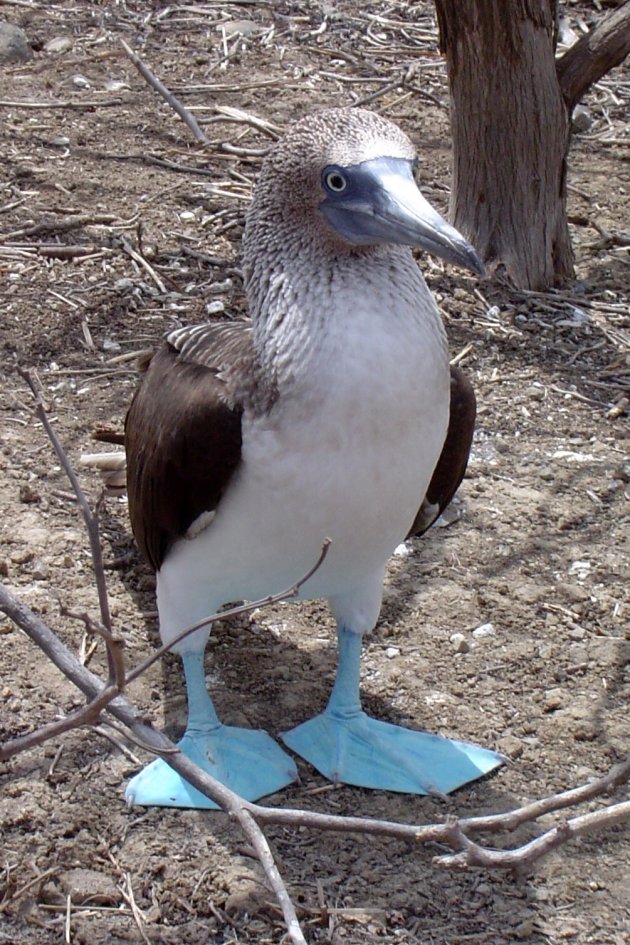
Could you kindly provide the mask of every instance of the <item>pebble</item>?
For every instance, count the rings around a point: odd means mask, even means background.
[[[40,495],[34,487],[29,483],[24,483],[20,485],[19,492],[19,502],[26,504],[36,503],[40,502]]]
[[[589,592],[579,585],[568,582],[559,582],[556,586],[556,590],[562,594],[567,599],[572,602],[580,603],[589,600],[590,596]]]
[[[612,474],[613,478],[620,481],[624,483],[630,483],[630,463],[624,463],[619,466],[614,470]]]
[[[43,47],[45,52],[56,54],[60,54],[66,52],[72,48],[73,42],[69,36],[57,36],[46,42]]]
[[[50,575],[50,569],[46,563],[40,559],[37,559],[33,564],[31,575],[34,580],[46,580]]]
[[[106,874],[89,869],[76,868],[60,874],[58,881],[65,898],[70,896],[74,904],[80,904],[84,902],[97,903],[117,903],[120,898],[120,893],[113,879]]]
[[[223,281],[214,283],[208,287],[208,292],[212,294],[222,294],[228,291],[232,288],[233,284],[233,280],[230,278],[228,278]]]
[[[450,640],[454,647],[456,652],[461,653],[468,653],[470,650],[470,646],[464,634],[458,632],[451,635]]]
[[[516,736],[512,734],[508,734],[500,739],[496,746],[499,752],[511,759],[517,759],[523,754],[524,748],[523,742]]]
[[[24,62],[33,58],[33,51],[23,30],[15,25],[4,21],[0,21],[0,63]]]
[[[225,307],[224,302],[220,300],[216,300],[211,302],[207,303],[205,307],[208,314],[216,314],[224,311]]]
[[[496,636],[496,629],[492,623],[488,622],[479,626],[472,631],[472,636],[476,639],[483,639],[492,636]]]
[[[543,712],[548,713],[553,712],[560,708],[565,702],[565,691],[559,688],[551,689],[546,692],[543,705]]]
[[[571,128],[574,133],[582,133],[589,130],[592,124],[592,118],[588,109],[582,105],[578,104],[574,109],[571,118]]]
[[[388,659],[392,659],[400,655],[400,649],[394,646],[386,647],[385,655]]]

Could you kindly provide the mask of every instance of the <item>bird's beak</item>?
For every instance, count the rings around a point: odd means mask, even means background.
[[[344,193],[328,195],[320,205],[320,209],[331,226],[345,239],[353,245],[388,243],[416,246],[447,261],[467,268],[479,275],[484,275],[484,266],[473,248],[456,229],[440,216],[421,194],[414,180],[411,162],[401,158],[377,158],[342,170],[349,183]]]

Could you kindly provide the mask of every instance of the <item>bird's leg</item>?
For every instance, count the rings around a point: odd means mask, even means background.
[[[341,626],[338,631],[339,657],[336,677],[328,704],[324,712],[282,736],[287,745],[312,764],[325,776],[333,781],[371,788],[411,793],[444,795],[488,772],[503,762],[502,757],[494,752],[469,744],[452,740],[433,734],[410,730],[370,718],[361,708],[359,689],[361,635]]]
[[[203,651],[184,653],[183,659],[188,701],[188,720],[186,730],[178,745],[182,752],[192,760],[203,770],[242,797],[252,801],[275,792],[297,779],[297,770],[293,761],[266,732],[224,725],[218,718],[213,702],[206,688]],[[165,806],[207,809],[214,809],[218,806],[187,782],[162,759],[156,759],[129,782],[126,791],[126,798],[130,804],[149,806]]]
[[[360,697],[360,661],[362,646],[362,635],[340,628],[338,632],[338,662],[335,680],[331,693],[326,711],[332,716],[341,719],[350,719],[358,716],[362,713]]]
[[[186,682],[188,706],[188,719],[186,732],[190,734],[197,732],[207,734],[216,729],[221,725],[212,700],[207,690],[205,678],[204,655],[203,651],[183,653],[182,658]]]

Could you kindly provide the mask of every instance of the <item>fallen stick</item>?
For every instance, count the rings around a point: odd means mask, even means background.
[[[131,49],[121,38],[120,43],[125,53],[132,63],[150,86],[160,94],[165,101],[170,105],[185,123],[199,143],[207,144],[208,140],[194,117],[154,74],[150,69]]]

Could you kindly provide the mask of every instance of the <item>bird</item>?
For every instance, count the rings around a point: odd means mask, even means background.
[[[149,358],[127,414],[125,432],[129,515],[137,543],[155,571],[160,634],[165,645],[229,601],[258,599],[292,586],[311,569],[327,539],[331,544],[322,564],[299,589],[299,599],[326,599],[336,623],[338,652],[334,684],[324,710],[281,734],[284,748],[267,731],[223,724],[206,685],[204,655],[209,633],[205,625],[172,647],[183,659],[189,718],[179,748],[205,771],[250,802],[281,790],[298,778],[294,752],[333,782],[413,794],[446,794],[496,768],[504,759],[493,750],[372,718],[361,708],[360,663],[363,636],[374,628],[380,612],[387,560],[407,535],[425,532],[458,487],[466,466],[475,413],[474,392],[460,370],[450,370],[443,321],[411,250],[415,247],[481,275],[484,268],[473,248],[423,197],[415,181],[420,161],[411,140],[396,124],[374,112],[356,107],[321,108],[291,125],[263,160],[242,236],[242,268],[249,318],[176,328]],[[130,780],[125,793],[129,804],[202,808],[217,806],[157,758]]]

